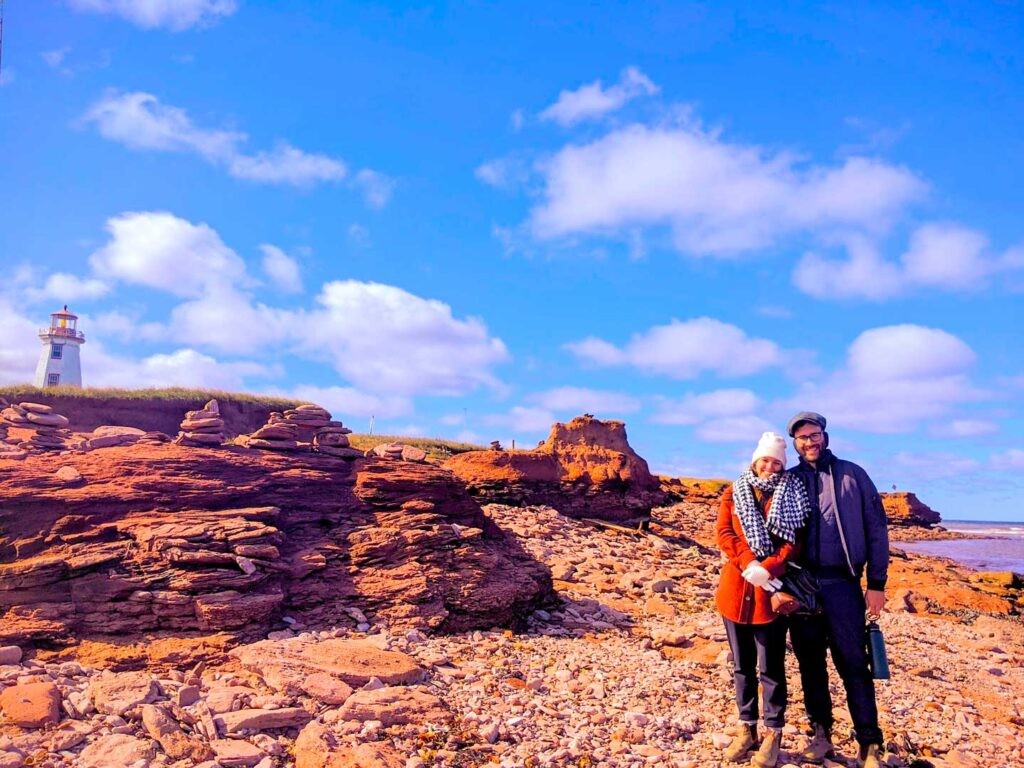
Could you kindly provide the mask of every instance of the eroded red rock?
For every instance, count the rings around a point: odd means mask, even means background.
[[[585,414],[565,424],[555,423],[546,441],[531,451],[478,451],[458,454],[444,464],[468,485],[471,491],[491,501],[549,505],[570,516],[621,520],[643,516],[666,499],[658,478],[652,475],[645,460],[638,455],[628,443],[624,422],[602,421]]]
[[[102,667],[153,663],[152,648],[162,648],[165,660],[187,660],[209,649],[206,639],[225,633],[236,641],[264,636],[285,611],[306,626],[333,626],[350,621],[344,609],[353,607],[401,626],[457,630],[514,624],[551,596],[550,573],[490,521],[456,478],[435,465],[372,459],[349,462],[315,454],[283,455],[230,446],[214,450],[173,445],[140,443],[77,455],[75,465],[89,483],[71,487],[54,478],[55,457],[39,454],[6,466],[0,483],[0,643],[118,641]],[[133,654],[131,639],[143,640]]]

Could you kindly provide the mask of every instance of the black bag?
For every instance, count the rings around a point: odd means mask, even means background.
[[[794,563],[788,563],[786,572],[780,578],[782,585],[771,597],[771,604],[774,611],[781,615],[815,615],[821,613],[821,607],[818,597],[820,586],[816,577],[809,571]]]

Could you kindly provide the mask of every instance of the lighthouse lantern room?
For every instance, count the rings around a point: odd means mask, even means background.
[[[66,304],[62,310],[52,313],[49,327],[40,328],[39,332],[42,348],[36,372],[35,383],[37,387],[71,386],[81,386],[80,346],[85,342],[84,334],[76,328],[78,317],[69,311]]]

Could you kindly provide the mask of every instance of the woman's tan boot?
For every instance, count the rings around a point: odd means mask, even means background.
[[[781,743],[782,733],[780,729],[768,728],[762,741],[759,749],[753,756],[751,760],[751,765],[755,768],[773,768],[777,765]]]
[[[814,732],[812,737],[800,755],[801,760],[806,762],[821,763],[828,757],[833,754],[834,750],[830,732],[823,726],[819,724],[814,724]]]
[[[730,762],[740,762],[744,761],[748,752],[752,749],[757,746],[756,729],[756,725],[741,725],[741,729],[730,745],[725,749],[723,755],[724,759]]]

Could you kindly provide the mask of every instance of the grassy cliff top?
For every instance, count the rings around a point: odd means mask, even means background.
[[[484,446],[435,438],[412,437],[360,434],[353,433],[349,435],[350,446],[359,450],[368,450],[382,443],[399,442],[419,448],[427,452],[430,458],[441,461],[455,454],[473,451],[485,450]]]
[[[85,387],[70,387],[66,386],[41,388],[28,385],[10,385],[0,387],[0,396],[12,401],[17,400],[29,400],[34,396],[107,400],[154,400],[158,401],[171,400],[205,400],[214,399],[239,402],[252,402],[275,408],[286,409],[308,401],[240,392],[231,392],[209,389],[196,389],[177,387],[133,389]]]

